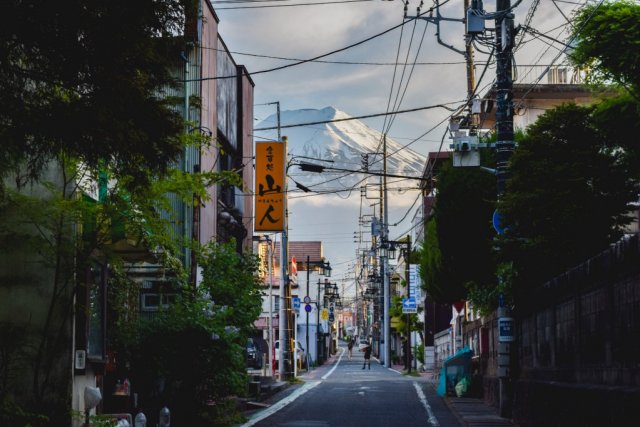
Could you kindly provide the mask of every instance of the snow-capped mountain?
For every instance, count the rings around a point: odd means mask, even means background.
[[[362,155],[368,154],[369,170],[382,172],[382,156],[373,154],[382,152],[382,133],[370,128],[361,121],[352,118],[346,113],[331,107],[321,109],[311,109],[289,110],[281,112],[281,134],[288,136],[288,151],[290,163],[308,162],[334,168],[355,171],[363,171]],[[420,177],[426,160],[423,156],[387,137],[387,174]],[[306,177],[304,182],[315,185],[314,190],[327,190],[331,188],[356,186],[366,175],[359,173],[341,177],[339,181],[331,181],[327,183],[328,173],[320,174],[305,172],[300,172],[298,168],[292,167],[289,171],[289,176]],[[258,131],[262,128],[269,128],[277,126],[277,117],[274,113],[255,127],[256,134],[263,138],[277,140],[277,130]],[[308,124],[304,126],[284,127],[288,125]],[[318,159],[333,161],[331,163],[323,162]],[[345,173],[335,172],[341,176]]]

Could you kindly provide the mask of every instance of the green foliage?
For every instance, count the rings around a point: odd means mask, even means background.
[[[402,296],[394,295],[393,294],[389,312],[391,318],[396,318],[398,322],[397,327],[393,328],[399,333],[405,335],[407,331],[407,326],[409,326],[411,332],[418,332],[422,335],[424,328],[424,323],[419,321],[417,314],[404,314],[402,306]],[[418,308],[419,312],[423,310],[422,308]]]
[[[600,135],[609,150],[617,150],[618,160],[627,169],[630,179],[640,179],[640,146],[639,139],[633,136],[640,135],[640,102],[628,94],[623,94],[617,97],[605,99],[595,106],[591,117],[595,128],[599,130]]]
[[[99,415],[89,415],[88,420],[91,427],[116,427],[118,421],[111,416]],[[74,411],[72,413],[72,419],[83,423],[86,419],[86,414],[82,412]]]
[[[9,322],[0,322],[0,402],[16,388],[16,381],[24,370],[24,347],[26,340],[26,328]]]
[[[577,44],[571,54],[571,58],[575,64],[588,68],[594,81],[598,83],[614,82],[625,88],[636,100],[640,102],[640,52],[638,48],[640,29],[640,5],[636,2],[628,0],[619,0],[615,1],[607,1],[602,4],[594,4],[585,6],[575,19],[573,27],[573,35],[576,36]]]
[[[442,267],[442,255],[440,249],[437,231],[436,223],[434,218],[430,218],[427,222],[425,228],[425,236],[419,253],[420,257],[420,272],[423,284],[423,288],[431,295],[435,295],[442,296],[443,292],[439,287],[438,276]]]
[[[147,191],[131,191],[119,181],[113,186],[103,190],[99,202],[82,195],[79,176],[93,174],[89,168],[79,168],[77,161],[61,155],[62,164],[51,163],[50,167],[61,179],[57,183],[41,181],[32,192],[5,188],[0,201],[0,239],[4,259],[14,253],[30,255],[29,260],[38,268],[29,272],[35,278],[27,278],[45,287],[48,300],[38,300],[47,318],[37,330],[36,345],[23,353],[28,374],[32,375],[34,407],[50,415],[42,403],[46,397],[48,406],[59,405],[49,410],[59,413],[66,408],[68,377],[64,369],[64,378],[59,378],[58,366],[68,352],[70,336],[66,335],[67,327],[62,327],[71,317],[76,273],[83,270],[95,256],[113,267],[109,289],[110,306],[118,314],[108,336],[122,349],[122,355],[130,360],[133,349],[125,344],[135,341],[138,336],[136,311],[130,309],[138,305],[138,287],[124,276],[122,254],[113,248],[122,240],[137,248],[139,253],[159,264],[178,282],[188,277],[178,257],[184,246],[196,247],[189,239],[177,240],[172,232],[176,217],[169,202],[167,191],[171,191],[188,203],[207,200],[206,187],[221,182],[238,184],[238,174],[200,173],[193,176],[171,171],[147,187]],[[216,383],[235,390],[244,387],[243,375],[235,375],[228,378],[216,378]],[[230,283],[240,282],[245,276],[240,275],[253,268],[250,261],[231,264],[237,269]],[[198,329],[197,321],[195,326],[182,323],[183,329],[205,341],[203,334],[210,339],[211,334],[205,329]],[[168,353],[164,363],[173,367],[185,361],[181,355]],[[220,360],[237,359],[236,366],[241,366],[241,348],[236,344],[233,354]],[[237,319],[229,318],[219,321],[233,326]],[[153,336],[153,328],[149,327],[148,336],[162,338],[161,332]],[[157,324],[159,330],[168,329],[165,324]],[[60,402],[48,397],[52,394],[60,397]],[[94,173],[93,179],[98,180],[98,174]],[[185,320],[194,319],[185,315]]]
[[[3,259],[2,282],[10,284],[35,286],[40,296],[38,309],[45,320],[25,330],[25,339],[16,350],[21,352],[24,371],[22,385],[31,384],[31,390],[21,389],[19,394],[31,395],[31,400],[19,403],[40,412],[47,413],[54,420],[52,413],[66,412],[66,393],[69,383],[66,365],[71,337],[65,324],[72,317],[75,270],[85,265],[87,253],[83,251],[75,229],[88,210],[84,202],[75,196],[73,182],[68,176],[74,172],[73,162],[66,160],[58,169],[60,177],[57,183],[45,182],[31,189],[31,194],[6,188],[0,201],[0,255]],[[24,254],[29,254],[29,268],[22,264]],[[13,268],[6,268],[11,262],[20,262]],[[16,322],[15,326],[19,328],[20,324]]]
[[[0,29],[0,99],[4,100],[0,113],[0,138],[3,148],[0,154],[0,176],[20,165],[27,165],[26,173],[22,178],[35,179],[40,177],[44,167],[62,153],[81,160],[90,167],[107,166],[116,176],[129,176],[131,186],[147,183],[155,176],[166,171],[170,163],[181,154],[182,144],[179,136],[184,128],[180,116],[161,95],[176,82],[171,72],[179,58],[184,41],[179,35],[183,34],[187,17],[194,16],[195,0],[143,0],[132,2],[121,0],[95,1],[88,7],[82,2],[66,2],[58,4],[36,0],[0,2],[0,14],[5,22]]]
[[[179,424],[195,426],[206,425],[220,425],[234,413],[230,408],[229,397],[246,393],[247,378],[244,363],[244,344],[252,331],[254,320],[259,316],[261,308],[261,297],[256,258],[249,254],[239,255],[235,250],[235,241],[225,244],[210,243],[201,250],[199,264],[203,269],[203,280],[197,289],[183,287],[180,301],[153,320],[129,323],[129,332],[121,335],[118,341],[120,356],[130,358],[132,381],[149,401],[141,403],[153,406],[171,405],[172,413]],[[164,386],[158,387],[159,378]]]
[[[46,425],[49,420],[46,416],[36,413],[25,406],[16,402],[12,396],[17,389],[18,384],[24,373],[26,365],[24,358],[28,355],[25,351],[26,335],[26,328],[7,322],[0,322],[0,426],[17,426],[38,427]]]
[[[527,287],[539,284],[592,256],[620,237],[624,226],[628,221],[629,203],[637,199],[637,183],[630,178],[624,162],[620,161],[622,153],[607,146],[607,139],[595,125],[591,114],[592,108],[565,105],[546,112],[529,128],[528,133],[521,141],[511,160],[511,176],[506,193],[499,207],[507,225],[507,231],[499,241],[504,261],[511,262],[518,273],[516,279],[517,285]]]
[[[415,355],[418,361],[422,364],[426,363],[425,362],[425,358],[424,345],[422,342],[416,346]]]
[[[504,297],[505,304],[510,307],[513,303],[513,288],[515,275],[515,271],[511,263],[504,263],[497,266],[497,285],[493,286],[487,286],[481,287],[474,283],[469,284],[469,290],[468,299],[472,302],[474,309],[478,311],[482,316],[488,315],[497,309],[500,296]]]
[[[421,273],[426,290],[437,302],[450,303],[467,297],[466,285],[473,282],[483,286],[493,282],[494,265],[490,249],[494,232],[491,226],[491,218],[495,201],[495,179],[489,174],[476,168],[455,168],[449,163],[443,166],[438,176],[438,201],[435,208],[435,214],[427,223],[425,239],[421,252]]]
[[[0,425],[5,426],[41,427],[45,426],[49,421],[48,417],[43,415],[30,412],[18,404],[11,398],[7,396],[0,400]]]
[[[573,32],[576,37],[577,44],[571,54],[571,59],[576,65],[587,68],[592,81],[597,84],[604,85],[610,89],[612,84],[621,91],[620,95],[607,98],[596,107],[593,114],[594,125],[601,131],[601,137],[606,138],[608,147],[613,148],[617,147],[621,148],[630,171],[636,179],[640,174],[640,145],[637,137],[629,137],[640,134],[640,48],[640,6],[637,2],[626,0],[622,1],[607,1],[602,4],[585,6],[577,17]]]

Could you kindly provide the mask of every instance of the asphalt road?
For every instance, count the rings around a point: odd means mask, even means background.
[[[455,415],[451,413],[443,399],[436,395],[434,384],[423,377],[406,376],[396,371],[385,368],[372,358],[371,369],[362,369],[363,353],[355,351],[352,361],[347,360],[345,353],[337,357],[337,362],[331,365],[321,367],[304,376],[304,383],[290,387],[272,402],[270,407],[253,414],[245,426],[286,426],[290,427],[351,426],[371,427],[384,426],[429,426],[462,426]]]

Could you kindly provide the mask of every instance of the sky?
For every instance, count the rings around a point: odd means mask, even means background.
[[[219,18],[219,33],[238,64],[245,65],[255,82],[254,113],[257,124],[276,111],[273,102],[279,102],[281,110],[334,107],[356,117],[442,105],[455,108],[463,103],[468,95],[464,56],[438,43],[435,24],[415,19],[402,27],[405,3],[398,1],[274,0],[221,0],[212,2]],[[568,37],[571,14],[587,0],[513,0],[516,26],[525,22],[546,37],[526,33],[515,54],[519,79],[531,81],[540,74],[540,67],[523,68],[527,65],[561,64],[564,58],[561,52]],[[388,134],[394,140],[426,156],[430,151],[447,150],[450,142],[443,134],[451,111],[437,107],[390,116],[362,119],[369,127]],[[327,217],[322,228],[317,221],[305,231],[303,222],[298,221],[296,233],[300,240],[314,240],[313,236],[343,249],[344,253],[325,253],[328,259],[340,259],[337,275],[346,275],[355,249],[351,237],[334,233],[336,221],[347,221],[352,228],[358,218]],[[458,50],[464,50],[464,26],[461,22],[441,21],[440,36],[442,42]],[[477,90],[481,95],[495,78],[495,66],[488,65],[484,78],[479,78],[489,55],[475,50]],[[463,0],[440,1],[442,17],[460,19],[463,15]],[[342,201],[319,195],[315,203],[339,211]],[[326,54],[338,51],[319,60],[269,72],[262,71]],[[410,206],[416,196],[407,193],[395,203],[399,206]],[[415,16],[419,1],[409,1],[407,8],[408,17]],[[496,1],[484,1],[486,13],[495,11]],[[421,10],[426,11],[433,3],[426,0]],[[255,140],[260,141],[260,132],[255,132]],[[493,27],[491,20],[486,22],[486,28]]]

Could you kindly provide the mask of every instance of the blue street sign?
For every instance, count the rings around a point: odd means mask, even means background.
[[[292,301],[293,307],[296,313],[299,313],[300,307],[300,298],[296,297],[292,297]]]
[[[309,304],[305,304],[305,313],[306,311],[308,313],[312,311],[312,306]]]
[[[415,298],[411,297],[402,300],[402,306],[403,314],[406,314],[417,313],[417,304]]]

